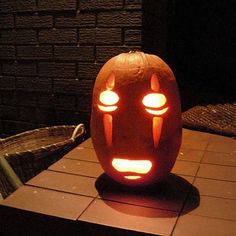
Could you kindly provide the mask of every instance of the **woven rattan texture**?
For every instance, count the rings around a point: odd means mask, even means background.
[[[0,139],[0,155],[3,155],[12,168],[23,183],[24,183],[42,171],[46,169],[55,162],[76,146],[83,141],[84,133],[80,131],[72,139],[72,135],[76,127],[72,125],[68,126],[55,126],[42,128],[29,131],[12,136],[5,139]],[[11,187],[3,173],[0,173],[0,191],[4,197],[12,192],[12,187]]]
[[[183,123],[183,127],[203,131],[205,131],[222,135],[236,137],[236,103],[226,103],[224,104],[211,104],[204,106],[196,106],[186,111],[182,115]]]

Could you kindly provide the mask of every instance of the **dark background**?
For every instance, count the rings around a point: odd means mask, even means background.
[[[176,76],[180,89],[183,111],[197,104],[232,101],[235,93],[234,81],[235,69],[234,63],[235,25],[235,0],[222,1],[152,0],[65,0],[7,0],[0,0],[0,124],[0,136],[10,135],[34,128],[62,124],[76,124],[82,122],[89,128],[90,111],[93,83],[100,68],[107,60],[118,53],[135,49],[141,49],[145,52],[159,55],[170,65]]]
[[[176,1],[172,27],[173,41],[169,40],[169,57],[179,83],[180,89],[183,99],[191,100],[183,103],[183,109],[196,104],[219,103],[233,101],[236,93],[235,80],[235,58],[236,34],[235,19],[236,1],[222,1],[218,0],[214,1],[190,1]]]

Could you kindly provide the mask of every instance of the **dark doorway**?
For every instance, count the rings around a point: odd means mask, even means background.
[[[235,11],[236,2],[232,0],[226,1],[219,0],[211,1],[198,1],[181,0],[177,1],[172,1],[172,10],[169,19],[169,23],[168,52],[168,58],[175,73],[180,89],[182,99],[183,109],[199,104],[219,102],[224,102],[228,100],[232,100],[235,93],[235,53],[234,55],[236,29],[235,24]]]

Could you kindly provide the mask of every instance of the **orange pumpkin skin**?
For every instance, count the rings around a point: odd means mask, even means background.
[[[128,185],[148,185],[160,181],[168,175],[172,168],[176,160],[181,143],[182,130],[181,109],[178,89],[174,75],[168,65],[159,57],[141,52],[130,52],[120,54],[107,61],[101,69],[96,79],[93,91],[92,111],[91,118],[91,136],[95,151],[101,165],[106,173],[112,178],[118,182]],[[117,108],[112,111],[101,111],[98,105],[101,104],[101,93],[108,90],[116,93],[119,99],[117,103],[113,105],[111,98],[108,106],[116,106]],[[166,98],[158,108],[147,107],[152,110],[163,111],[163,114],[150,114],[143,103],[144,97],[151,93],[157,94],[158,98],[164,97]],[[146,170],[141,169],[146,163],[150,166],[146,166]],[[119,162],[117,167],[114,166],[115,161]],[[136,167],[132,167],[140,160]]]

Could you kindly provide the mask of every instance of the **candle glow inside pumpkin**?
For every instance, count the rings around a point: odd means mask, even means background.
[[[96,153],[101,164],[106,173],[118,182],[129,185],[146,185],[163,179],[169,173],[175,162],[181,142],[181,111],[178,91],[175,79],[173,74],[169,67],[158,57],[140,52],[135,52],[131,53],[123,53],[111,59],[103,66],[98,75],[94,86],[91,122],[91,131],[92,139]]]

